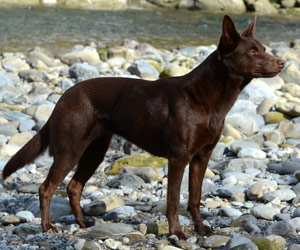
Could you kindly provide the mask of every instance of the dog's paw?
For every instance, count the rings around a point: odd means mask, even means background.
[[[170,235],[170,236],[175,235],[176,235],[178,239],[182,240],[186,240],[187,238],[184,232],[180,230],[179,230],[177,231],[176,231],[171,234]]]
[[[195,230],[199,235],[200,236],[209,236],[213,234],[214,234],[213,230],[209,227],[205,225],[201,224],[203,225],[197,226],[195,226]]]
[[[58,233],[58,232],[57,228],[50,223],[44,225],[42,225],[43,231],[45,233]]]

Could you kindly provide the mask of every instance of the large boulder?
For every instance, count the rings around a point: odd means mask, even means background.
[[[66,6],[74,8],[80,8],[99,9],[104,9],[102,10],[111,9],[124,9],[127,5],[127,0],[108,0],[110,1],[102,0],[92,0],[94,1],[86,0],[79,0],[81,1],[75,0],[65,0],[63,1]]]
[[[267,14],[269,15],[278,13],[277,9],[273,6],[269,0],[245,0],[246,5],[248,10],[250,11],[254,11],[259,14]]]
[[[207,11],[222,11],[229,12],[242,13],[246,11],[246,7],[243,0],[228,0],[224,1],[214,0],[196,0],[195,3],[196,8]]]

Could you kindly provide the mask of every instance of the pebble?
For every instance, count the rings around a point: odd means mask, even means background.
[[[242,215],[242,212],[237,209],[232,208],[228,207],[225,207],[221,208],[219,212],[220,212],[221,215],[229,217],[238,217]]]

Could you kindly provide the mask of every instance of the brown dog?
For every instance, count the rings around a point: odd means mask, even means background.
[[[228,16],[224,16],[222,33],[217,50],[212,53],[202,64],[188,74],[181,77],[165,78],[153,82],[144,80],[121,78],[100,78],[88,80],[80,83],[68,90],[60,99],[47,123],[16,155],[12,157],[3,170],[3,180],[18,169],[31,162],[49,146],[49,152],[54,158],[54,162],[46,179],[39,189],[42,224],[44,232],[53,229],[50,219],[50,201],[57,187],[77,163],[76,172],[67,187],[71,207],[77,222],[81,227],[85,227],[82,212],[80,206],[80,199],[83,187],[102,161],[108,147],[113,134],[117,134],[155,155],[168,158],[169,162],[167,204],[167,214],[170,234],[174,234],[181,238],[185,237],[179,222],[179,195],[181,182],[186,164],[190,164],[188,209],[193,217],[196,231],[201,235],[207,234],[211,232],[209,228],[203,225],[199,207],[200,203],[202,182],[209,158],[221,135],[226,114],[230,110],[242,89],[255,77],[272,77],[279,73],[284,67],[284,61],[265,53],[265,47],[254,38],[256,17],[241,36],[236,30],[232,21]]]

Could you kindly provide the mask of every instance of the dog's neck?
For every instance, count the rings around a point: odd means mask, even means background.
[[[186,74],[186,79],[188,92],[192,94],[194,99],[201,103],[208,101],[207,102],[211,103],[211,100],[215,100],[214,106],[221,109],[220,112],[227,113],[233,105],[242,90],[252,79],[243,76],[235,72],[229,71],[220,58],[218,53],[219,52],[215,51],[205,59],[200,65],[187,75]]]

